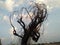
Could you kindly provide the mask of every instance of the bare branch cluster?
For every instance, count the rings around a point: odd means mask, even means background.
[[[34,2],[33,1],[34,5],[32,4],[29,6],[29,8],[27,9],[26,7],[23,7],[21,8],[21,16],[20,19],[17,20],[18,23],[22,26],[23,29],[24,29],[24,36],[23,37],[16,33],[15,29],[11,21],[11,17],[10,17],[10,23],[11,23],[11,25],[13,28],[14,31],[13,32],[13,34],[17,36],[22,38],[22,42],[21,42],[21,45],[27,45],[27,41],[28,41],[29,37],[32,37],[33,40],[37,42],[40,36],[40,33],[39,33],[40,28],[44,20],[46,20],[47,19],[47,9],[45,4],[39,4]],[[26,26],[23,20],[22,20],[23,17],[22,17],[23,9],[25,9],[29,16],[30,16],[31,22],[29,23],[28,28],[25,27]],[[32,12],[33,14],[32,16],[29,14],[29,12]],[[28,9],[30,9],[28,10]]]

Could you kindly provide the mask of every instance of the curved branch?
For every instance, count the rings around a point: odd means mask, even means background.
[[[13,28],[13,34],[19,37],[24,38],[22,36],[17,34],[14,26],[12,23],[11,18],[11,14],[10,16],[10,23]]]
[[[12,25],[11,16],[10,14],[10,23],[13,28],[14,31],[15,29],[15,28],[13,24]]]
[[[27,9],[24,7],[22,7],[21,12],[21,16],[24,8],[25,9],[30,17],[31,21],[32,19],[32,18],[29,13]]]

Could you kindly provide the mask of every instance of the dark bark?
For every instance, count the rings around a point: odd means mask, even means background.
[[[45,12],[45,16],[43,13],[44,13],[43,10],[40,10],[39,7],[35,7],[38,8],[37,12],[38,10],[37,15],[32,19],[31,17],[31,21],[29,25],[28,24],[29,28],[25,28],[25,24],[22,20],[22,17],[17,21],[22,27],[24,29],[24,33],[23,37],[17,34],[15,30],[15,28],[13,34],[17,36],[22,38],[21,45],[27,45],[27,40],[28,42],[29,37],[33,37],[31,38],[36,42],[37,42],[40,36],[40,33],[37,31],[36,33],[34,29],[36,29],[36,28],[40,23],[40,27],[45,18],[47,13],[47,9]],[[14,28],[13,24],[12,27]],[[37,3],[36,6],[38,6]],[[28,14],[30,13],[28,12],[27,10]],[[34,13],[35,15],[35,12]],[[44,15],[44,16],[43,17],[43,15]],[[38,21],[37,22],[37,20],[38,20]]]
[[[33,40],[37,42],[37,41],[40,36],[41,35],[37,32],[38,33],[35,32],[34,31],[34,30],[37,26],[39,23],[42,23],[40,22],[35,21],[39,18],[35,17],[35,19],[33,19],[31,23],[29,25],[29,31],[25,28],[25,24],[22,20],[22,17],[20,20],[16,21],[23,27],[24,31],[24,36],[22,38],[21,45],[27,45],[27,42],[30,36],[31,36]],[[35,37],[36,35],[36,39]],[[37,35],[38,34],[38,37]],[[17,34],[17,36],[18,36],[18,35]]]

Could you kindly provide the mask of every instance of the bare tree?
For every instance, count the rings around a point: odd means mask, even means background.
[[[37,42],[40,36],[40,34],[39,31],[40,29],[39,29],[41,26],[43,22],[47,18],[47,9],[45,4],[40,4],[33,2],[35,4],[34,6],[32,5],[31,6],[33,6],[33,7],[30,8],[29,6],[30,10],[28,11],[27,8],[23,7],[21,12],[23,11],[23,9],[25,9],[30,17],[31,21],[29,24],[27,29],[25,24],[24,21],[22,20],[23,17],[21,16],[21,18],[16,21],[22,26],[23,29],[24,29],[24,34],[23,37],[16,33],[15,27],[13,26],[13,24],[11,23],[11,19],[10,20],[11,25],[13,27],[13,29],[14,30],[13,33],[15,35],[22,38],[21,45],[27,45],[27,41],[28,41],[29,37],[32,37],[33,40],[36,42]],[[33,18],[30,16],[29,12],[31,12],[33,9],[36,9],[32,12],[34,17],[35,17]],[[10,18],[12,18],[10,17]]]

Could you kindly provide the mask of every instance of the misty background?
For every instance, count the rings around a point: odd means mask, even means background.
[[[18,37],[13,35],[13,33],[12,35],[13,31],[9,21],[9,17],[10,15],[13,11],[17,11],[22,7],[28,7],[28,5],[29,3],[30,5],[30,1],[33,1],[37,3],[41,3],[41,2],[46,4],[47,6],[48,13],[48,17],[46,21],[44,21],[43,25],[42,24],[41,30],[43,30],[43,26],[44,26],[44,34],[42,35],[41,33],[41,36],[38,41],[39,42],[35,42],[31,40],[31,43],[45,43],[56,42],[60,42],[60,0],[4,0],[0,0],[0,37],[2,44],[3,45],[7,45],[11,43],[20,43],[21,42],[21,38]],[[22,32],[24,31],[20,29],[22,28],[18,26],[20,25],[14,22],[14,25],[16,25],[16,31],[20,34],[24,33]],[[23,15],[23,16],[25,20],[26,23],[26,17],[25,19],[26,15]],[[17,15],[13,15],[13,16],[15,19]],[[27,19],[28,23],[30,21],[29,18],[27,18],[28,20]],[[28,4],[26,3],[28,2]],[[14,19],[14,21],[15,21],[15,20]]]

